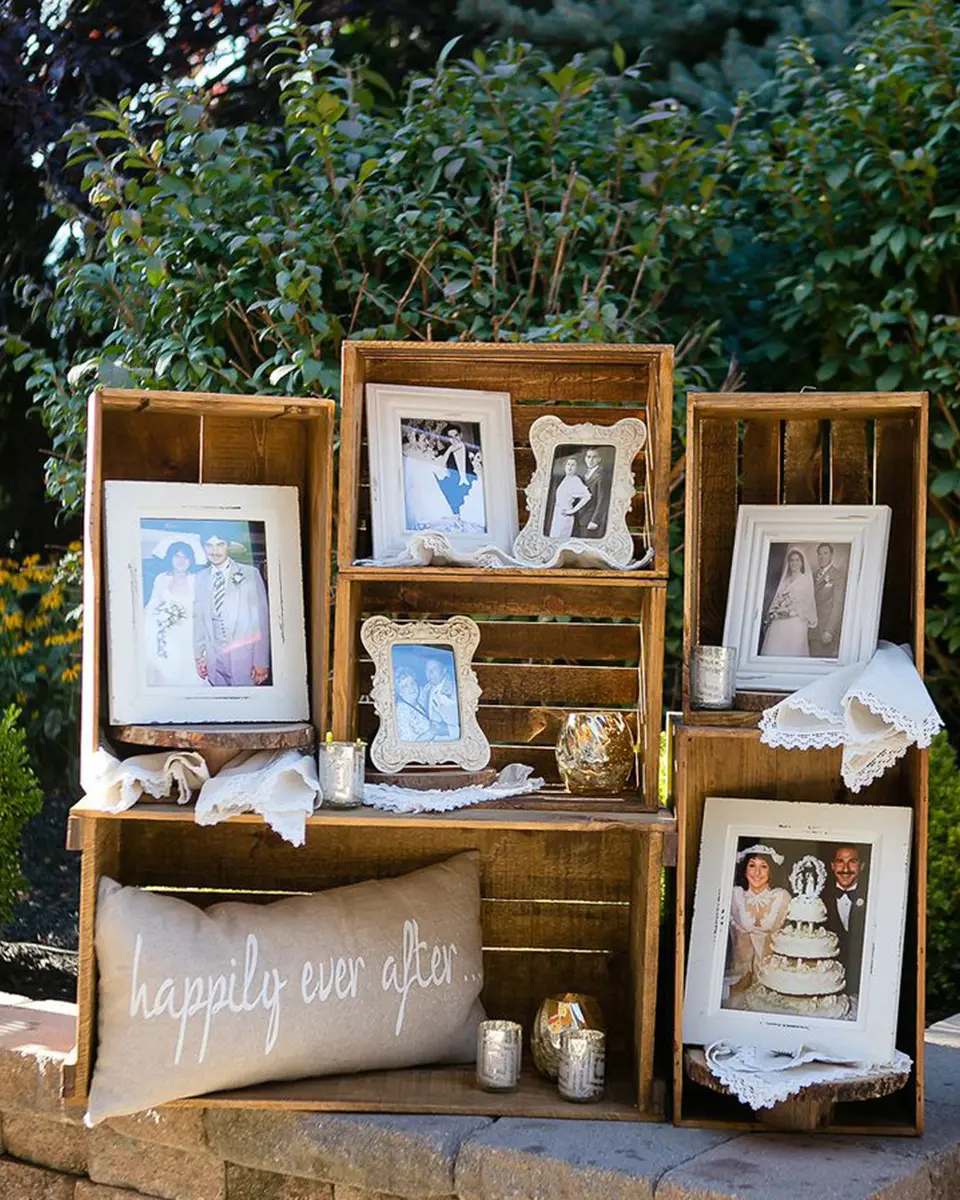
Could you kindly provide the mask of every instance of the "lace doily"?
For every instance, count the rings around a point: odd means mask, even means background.
[[[791,749],[843,747],[841,772],[844,783],[853,793],[862,790],[897,762],[912,744],[925,749],[944,725],[914,665],[909,648],[882,641],[870,662],[840,668],[812,682],[762,714],[760,723],[761,739],[767,745]]]
[[[497,546],[489,545],[470,552],[462,552],[455,549],[443,533],[412,534],[404,552],[391,558],[358,560],[360,565],[393,566],[416,566],[445,565],[494,569],[501,568],[535,570],[566,566],[624,571],[652,568],[654,552],[651,547],[641,558],[625,565],[614,562],[587,541],[573,540],[557,550],[548,562],[533,564],[515,558]]]
[[[861,1063],[839,1059],[804,1049],[791,1053],[782,1053],[750,1047],[736,1047],[721,1041],[706,1047],[704,1053],[708,1067],[715,1078],[742,1102],[755,1110],[771,1108],[790,1099],[808,1087],[819,1084],[861,1083],[894,1075],[908,1075],[912,1067],[912,1058],[897,1050],[893,1061],[885,1064]]]
[[[469,786],[452,790],[420,790],[394,785],[366,784],[364,790],[364,804],[399,813],[447,812],[488,800],[503,799],[536,792],[544,786],[544,779],[532,776],[532,767],[520,764],[510,764],[502,769],[493,782],[485,786]]]
[[[316,798],[320,791],[316,762],[312,756],[294,749],[273,751],[247,751],[238,755],[223,766],[217,775],[202,786],[195,810],[195,819],[198,825],[212,825],[238,813],[253,812],[260,814],[268,825],[287,841],[296,846],[304,844],[307,817],[312,814]]]
[[[197,752],[183,750],[165,751],[133,756],[122,761],[102,743],[86,765],[81,782],[87,797],[96,807],[108,812],[121,812],[133,807],[144,795],[159,800],[170,797],[180,804],[188,803],[194,792],[210,777],[204,758]]]

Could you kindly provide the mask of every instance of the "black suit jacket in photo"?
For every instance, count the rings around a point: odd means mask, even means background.
[[[601,538],[605,535],[610,496],[611,474],[602,466],[591,478],[584,477],[584,482],[591,494],[591,499],[574,515],[574,536],[581,538]],[[590,523],[595,523],[597,527],[589,530]]]
[[[850,892],[851,904],[849,919],[849,929],[845,930],[837,906],[839,897],[843,894],[833,881],[828,882],[821,896],[827,909],[827,926],[838,935],[840,949],[840,960],[845,968],[847,979],[846,992],[859,995],[864,938],[867,888],[865,879],[860,879],[855,890]]]

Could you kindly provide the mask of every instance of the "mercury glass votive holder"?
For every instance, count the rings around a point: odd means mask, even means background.
[[[515,1090],[519,1083],[522,1058],[522,1025],[506,1020],[486,1020],[479,1023],[477,1033],[476,1079],[483,1090],[494,1092],[503,1092]]]
[[[690,695],[692,707],[703,709],[731,709],[734,705],[736,687],[737,649],[733,647],[704,645],[698,645],[693,648],[690,665]]]
[[[561,1040],[558,1087],[561,1096],[568,1100],[578,1102],[588,1102],[602,1099],[605,1083],[605,1034],[600,1030],[579,1029],[565,1031]]]
[[[363,805],[365,766],[365,744],[361,742],[337,742],[328,740],[320,745],[318,752],[318,775],[320,790],[316,807],[339,809],[355,808]]]
[[[636,763],[636,753],[633,735],[623,714],[615,711],[569,712],[561,729],[556,746],[556,761],[568,792],[586,794],[617,794],[623,790]]]

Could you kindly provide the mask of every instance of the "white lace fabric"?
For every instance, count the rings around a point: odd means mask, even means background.
[[[391,785],[366,783],[364,790],[364,803],[384,810],[401,813],[446,812],[490,800],[500,800],[536,792],[544,786],[544,779],[533,776],[531,767],[521,764],[510,764],[502,769],[493,781],[485,786],[470,786],[449,790],[438,789],[420,790]]]
[[[261,815],[266,823],[287,841],[298,847],[305,842],[306,819],[311,815],[320,790],[316,762],[311,755],[292,749],[271,751],[247,751],[239,754],[223,766],[216,776],[204,784],[197,799],[195,818],[198,825],[211,825],[236,814],[251,812]]]
[[[765,711],[760,720],[761,740],[767,745],[791,749],[843,747],[841,773],[844,783],[853,793],[862,790],[895,764],[912,744],[925,749],[944,725],[915,666],[909,648],[881,640],[873,657],[868,662],[840,668],[812,682]]]
[[[182,750],[163,750],[155,753],[136,755],[121,761],[106,745],[102,744],[85,765],[82,782],[87,798],[103,811],[117,813],[126,811],[144,797],[160,800],[170,798],[185,805],[210,776],[204,758],[197,752]]]
[[[445,565],[494,569],[548,569],[560,566],[626,571],[649,569],[653,566],[653,550],[649,548],[642,558],[625,565],[614,561],[588,541],[574,540],[556,551],[548,562],[534,564],[517,559],[493,544],[468,552],[457,551],[443,533],[412,534],[404,552],[391,558],[358,560],[363,565],[390,566],[418,566]]]
[[[706,1047],[704,1053],[708,1068],[718,1081],[742,1102],[754,1110],[769,1109],[794,1097],[809,1087],[821,1084],[861,1083],[896,1075],[908,1076],[912,1068],[912,1058],[898,1050],[890,1063],[859,1063],[835,1058],[807,1049],[789,1053],[764,1050],[748,1046],[734,1046],[727,1042],[721,1041]]]

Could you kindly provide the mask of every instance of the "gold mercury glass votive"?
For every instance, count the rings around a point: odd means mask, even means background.
[[[583,1029],[604,1030],[604,1022],[601,1008],[595,997],[580,993],[569,992],[546,998],[539,1007],[531,1032],[531,1048],[535,1066],[546,1077],[556,1080],[558,1076],[560,1056],[561,1039],[565,1031]]]
[[[522,1055],[522,1025],[506,1020],[486,1020],[479,1023],[477,1031],[477,1047],[476,1076],[478,1084],[486,1091],[501,1092],[514,1090],[519,1084]]]
[[[601,712],[573,712],[568,714],[560,732],[556,746],[557,765],[569,793],[615,794],[623,790],[636,763],[636,754],[633,736],[623,714],[615,711]]]
[[[321,790],[315,807],[341,809],[357,807],[363,805],[365,766],[365,745],[362,741],[352,742],[336,742],[332,740],[332,735],[328,733],[326,741],[318,747],[318,779]]]
[[[605,1034],[598,1030],[565,1030],[561,1042],[558,1082],[558,1089],[561,1096],[570,1101],[581,1102],[595,1101],[602,1097],[605,1083]]]

